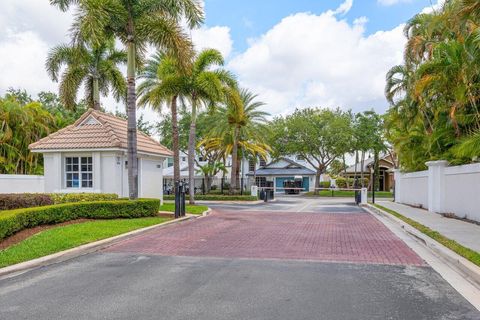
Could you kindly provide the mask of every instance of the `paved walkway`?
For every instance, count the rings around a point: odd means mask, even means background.
[[[476,251],[480,253],[480,225],[462,221],[457,219],[446,218],[439,214],[433,213],[426,210],[413,207],[388,201],[377,201],[378,204],[395,211],[424,225],[440,233],[446,237],[456,241],[464,246]]]
[[[426,266],[420,257],[373,216],[355,206],[350,206],[335,212],[319,212],[301,213],[283,212],[267,213],[263,211],[244,211],[216,210],[212,215],[195,221],[191,221],[165,229],[154,230],[144,235],[128,240],[109,248],[107,252],[117,252],[172,256],[187,256],[232,258],[289,259],[376,264]]]

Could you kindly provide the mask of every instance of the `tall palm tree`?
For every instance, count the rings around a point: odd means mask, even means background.
[[[232,156],[230,192],[237,192],[239,179],[239,148],[245,148],[245,151],[266,156],[266,151],[268,152],[269,148],[266,144],[264,139],[267,129],[265,125],[268,122],[266,118],[269,114],[258,109],[266,104],[256,100],[258,96],[243,88],[239,93],[241,103],[239,104],[231,100],[223,107],[219,107],[217,112],[214,117],[216,125],[212,131],[212,135],[205,141],[205,148],[224,148],[226,152]]]
[[[169,105],[172,119],[172,144],[174,156],[174,180],[176,183],[180,181],[180,174],[179,157],[180,159],[178,118],[177,103],[178,96],[183,93],[183,75],[179,74],[180,70],[177,59],[159,51],[158,53],[148,60],[145,67],[139,77],[144,80],[138,87],[139,105],[142,106],[150,105],[154,110],[161,111],[163,105]]]
[[[237,86],[234,77],[228,72],[222,69],[211,69],[223,65],[223,58],[218,50],[206,49],[198,54],[188,68],[183,68],[176,57],[162,53],[157,54],[148,64],[143,76],[146,81],[139,86],[140,104],[159,105],[169,99],[172,110],[172,120],[174,159],[174,173],[176,171],[175,166],[178,166],[179,153],[178,134],[178,128],[176,108],[178,98],[189,102],[191,106],[191,121],[188,152],[189,172],[189,185],[194,186],[195,149],[196,143],[196,121],[198,108],[202,105],[212,106],[224,97],[224,93],[232,86]],[[194,187],[189,188],[190,195],[189,199],[190,203],[194,203]],[[178,180],[174,177],[178,182],[180,176],[178,172]]]
[[[181,25],[181,20],[185,21],[190,28],[196,27],[203,23],[204,15],[201,3],[197,0],[160,0],[156,1],[144,0],[50,0],[50,3],[65,11],[75,4],[78,9],[73,27],[75,38],[88,38],[92,43],[97,44],[104,42],[106,38],[113,36],[121,41],[126,48],[127,54],[127,81],[128,151],[128,171],[129,199],[138,199],[137,128],[136,130],[136,83],[135,79],[138,62],[141,62],[147,45],[150,44],[174,53],[184,67],[190,63],[193,50],[192,44]]]
[[[78,90],[83,84],[85,91],[85,99],[89,107],[100,110],[100,94],[106,96],[112,90],[114,96],[117,101],[124,100],[126,96],[126,83],[122,74],[118,66],[127,62],[127,55],[125,51],[115,49],[114,41],[108,41],[96,47],[93,47],[85,43],[70,45],[63,44],[55,47],[50,50],[46,63],[46,68],[49,75],[53,81],[60,81],[59,97],[67,109],[74,109]],[[66,69],[59,80],[60,73],[62,66],[66,66]]]
[[[204,105],[213,108],[216,104],[216,102],[227,99],[238,104],[239,102],[232,93],[236,91],[237,84],[234,76],[228,71],[217,67],[224,65],[224,60],[220,52],[214,49],[205,49],[196,56],[193,62],[191,70],[185,74],[185,80],[184,78],[185,87],[183,92],[185,97],[190,101],[191,107],[191,122],[189,135],[188,152],[189,186],[189,200],[190,204],[194,204],[194,185],[195,151],[197,143],[196,138],[196,125],[198,108]]]

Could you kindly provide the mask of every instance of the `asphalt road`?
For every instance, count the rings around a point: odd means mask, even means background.
[[[170,227],[120,243],[105,251],[87,255],[62,263],[37,269],[9,279],[0,280],[0,319],[223,319],[409,319],[480,319],[480,314],[431,268],[421,263],[390,231],[373,221],[359,208],[336,200],[329,202],[291,197],[255,208],[245,205],[219,206],[211,217]],[[173,250],[163,244],[168,241],[178,244]],[[290,258],[301,252],[304,259]],[[329,257],[346,260],[341,262],[332,262]],[[366,261],[356,259],[361,252]],[[378,263],[378,258],[384,258],[387,263]],[[395,254],[403,259],[394,260]]]

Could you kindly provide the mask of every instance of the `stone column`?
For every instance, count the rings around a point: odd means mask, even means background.
[[[428,210],[432,212],[439,213],[445,213],[445,192],[446,188],[445,183],[445,175],[444,173],[445,169],[448,165],[448,161],[442,160],[437,161],[430,161],[425,164],[428,166]]]

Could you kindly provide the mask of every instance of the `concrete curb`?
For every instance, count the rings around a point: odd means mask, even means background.
[[[211,207],[210,209],[209,207],[207,210],[203,212],[201,216],[203,216],[204,217],[209,215],[212,211]]]
[[[188,216],[178,219],[169,221],[159,224],[135,230],[109,238],[90,243],[66,250],[42,257],[2,268],[0,268],[0,279],[4,278],[28,271],[33,268],[42,267],[61,262],[87,254],[101,250],[121,241],[131,238],[157,228],[162,228],[174,224],[201,217],[197,215],[186,215]]]
[[[480,267],[479,267],[433,239],[418,230],[410,225],[387,212],[371,205],[368,204],[361,207],[373,215],[380,215],[399,225],[405,232],[412,236],[432,252],[456,268],[473,284],[480,289]]]

